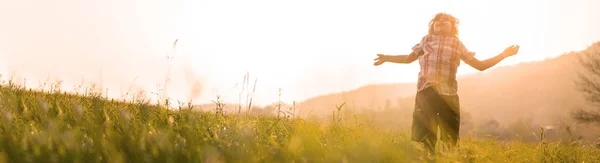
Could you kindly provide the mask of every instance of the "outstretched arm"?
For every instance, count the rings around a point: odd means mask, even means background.
[[[392,55],[376,54],[379,56],[375,60],[374,66],[378,66],[386,62],[398,63],[402,64],[406,64],[411,63],[418,59],[418,55],[422,54],[423,52],[421,51],[417,51],[419,52],[413,52],[408,55]]]
[[[521,46],[515,45],[514,45],[507,48],[501,53],[492,58],[482,61],[479,60],[473,57],[468,59],[462,58],[465,63],[476,69],[480,71],[483,71],[494,66],[501,61],[506,58],[515,55],[518,51],[520,47]]]

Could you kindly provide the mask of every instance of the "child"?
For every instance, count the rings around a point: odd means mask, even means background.
[[[437,140],[437,132],[439,126],[442,140],[448,147],[456,147],[459,135],[460,115],[459,98],[457,94],[457,89],[456,72],[461,60],[472,67],[482,71],[487,69],[495,65],[502,60],[517,53],[520,47],[518,45],[514,45],[507,48],[500,54],[490,59],[482,61],[475,58],[474,53],[469,51],[458,38],[458,27],[459,22],[456,18],[449,14],[443,13],[439,13],[430,21],[428,35],[424,36],[421,41],[412,48],[412,52],[408,55],[389,55],[377,54],[374,65],[377,66],[387,62],[400,63],[407,64],[419,59],[420,71],[418,77],[417,90],[413,115],[412,134],[410,139],[422,143],[431,154],[433,154]]]

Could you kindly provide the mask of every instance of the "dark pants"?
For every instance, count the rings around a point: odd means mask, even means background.
[[[425,89],[418,92],[417,93],[415,101],[415,109],[413,113],[412,136],[412,140],[419,142],[424,143],[428,150],[433,151],[437,142],[438,126],[440,129],[441,140],[455,147],[459,138],[460,116],[459,98],[456,94],[452,96],[440,95],[431,87]]]

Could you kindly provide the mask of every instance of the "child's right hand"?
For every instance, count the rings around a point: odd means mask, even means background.
[[[374,66],[378,66],[382,64],[387,61],[387,56],[383,54],[377,54],[378,57],[373,60],[375,60],[374,65]]]

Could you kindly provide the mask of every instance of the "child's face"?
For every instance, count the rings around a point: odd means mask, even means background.
[[[435,20],[433,25],[434,31],[435,34],[444,35],[450,34],[453,23],[451,19],[452,18],[450,18],[446,16],[443,16]]]

